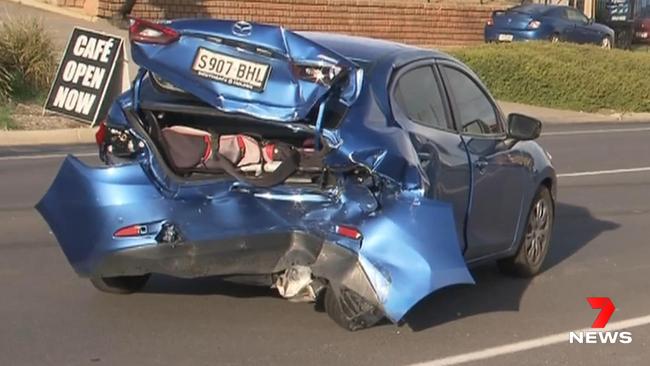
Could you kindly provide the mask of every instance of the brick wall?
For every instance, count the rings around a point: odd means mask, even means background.
[[[83,8],[85,0],[59,0],[59,5],[69,7],[79,8]]]
[[[210,17],[278,24],[294,30],[317,30],[375,37],[424,46],[455,45],[483,42],[483,26],[494,6],[478,5],[478,1],[471,5],[449,2],[404,1],[386,0],[194,0],[142,0],[137,2],[132,15],[149,19],[189,17]],[[98,15],[105,17],[113,15],[122,4],[122,0],[99,0]],[[78,2],[78,0],[64,0],[68,2]]]

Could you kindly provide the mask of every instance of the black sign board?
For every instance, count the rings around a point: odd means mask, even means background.
[[[625,22],[629,22],[633,21],[634,13],[634,0],[608,0],[606,3],[606,10],[607,8],[605,23]]]
[[[111,85],[111,81],[118,61],[123,58],[123,42],[121,38],[80,28],[74,28],[59,67],[44,108],[50,111],[62,114],[87,123],[94,124],[105,110],[105,96]]]

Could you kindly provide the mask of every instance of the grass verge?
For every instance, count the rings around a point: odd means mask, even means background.
[[[633,52],[618,50],[605,50],[592,46],[530,42],[531,43],[491,44],[454,50],[450,52],[465,63],[477,73],[496,98],[501,100],[548,107],[593,112],[606,110],[624,112],[650,112],[650,54],[643,52]]]

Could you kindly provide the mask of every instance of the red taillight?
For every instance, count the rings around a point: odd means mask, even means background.
[[[486,21],[486,25],[490,26],[494,25],[494,20],[491,18]]]
[[[101,147],[104,142],[106,137],[107,129],[105,122],[101,122],[95,135],[96,142],[99,148],[100,147]]]
[[[133,226],[124,227],[118,230],[114,233],[114,237],[132,237],[146,235],[147,233],[147,227],[143,225],[131,225]]]
[[[159,24],[136,18],[132,18],[129,30],[129,36],[132,41],[143,43],[158,44],[168,44],[176,41],[180,38],[180,34],[175,30],[169,27]]]
[[[357,240],[361,238],[362,236],[361,232],[359,231],[355,228],[348,226],[341,225],[337,225],[335,229],[337,234],[347,238]]]

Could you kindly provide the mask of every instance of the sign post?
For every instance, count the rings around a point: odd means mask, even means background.
[[[44,110],[62,114],[88,124],[93,125],[106,115],[109,101],[106,95],[112,95],[123,89],[125,77],[124,72],[128,72],[125,62],[125,54],[123,40],[119,37],[76,27],[72,32],[44,107]]]

